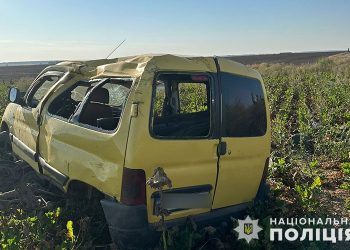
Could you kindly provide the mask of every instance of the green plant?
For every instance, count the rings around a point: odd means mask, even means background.
[[[300,184],[295,186],[295,191],[298,193],[301,203],[302,206],[307,208],[307,210],[313,211],[315,207],[316,204],[317,206],[317,201],[315,197],[315,192],[320,189],[321,185],[321,180],[319,176],[317,176],[310,185],[306,184]]]
[[[7,97],[8,93],[8,86],[6,84],[0,83],[0,120],[2,117],[2,115],[5,110],[6,107],[8,103]]]
[[[311,162],[310,161],[309,165],[311,169],[312,169],[318,166],[319,163],[318,160],[315,160]]]
[[[177,227],[175,227],[167,231],[167,240],[168,246],[170,250],[176,250],[189,249],[187,250],[193,249],[196,245],[197,242],[203,239],[205,229],[201,232],[193,221],[189,220],[183,229],[181,229]],[[215,228],[212,229],[215,231]]]
[[[345,207],[349,212],[350,208],[350,199],[348,198],[346,199],[345,200]]]
[[[342,170],[345,174],[350,174],[350,162],[343,162],[345,163],[341,163],[340,166]]]
[[[59,207],[54,210],[41,214],[31,215],[20,209],[13,213],[8,213],[0,212],[0,249],[48,249],[60,246],[60,249],[72,249],[77,242],[77,239],[73,232],[72,221],[70,227],[65,228],[65,220],[61,215],[61,208]],[[68,232],[63,234],[62,232]]]
[[[345,183],[342,183],[339,187],[342,189],[346,190],[350,190],[350,185],[349,184],[344,182]]]

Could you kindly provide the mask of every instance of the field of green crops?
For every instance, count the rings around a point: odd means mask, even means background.
[[[287,204],[291,205],[290,212],[295,214],[316,213],[322,213],[335,216],[349,216],[350,202],[349,198],[350,156],[350,55],[341,57],[335,57],[331,60],[322,60],[316,64],[299,66],[263,65],[256,66],[263,76],[266,83],[271,108],[272,130],[272,156],[273,163],[270,169],[270,180],[272,189],[277,192],[281,190]]]
[[[321,60],[314,64],[295,65],[279,64],[261,64],[251,66],[261,73],[265,82],[271,109],[272,142],[271,163],[268,180],[271,189],[268,199],[265,203],[255,204],[248,212],[251,217],[258,219],[261,227],[268,229],[270,218],[303,217],[308,216],[317,218],[334,217],[350,217],[350,53],[345,53]],[[63,198],[52,201],[52,206],[43,210],[25,209],[20,201],[14,206],[0,211],[0,249],[50,249],[57,245],[59,249],[89,248],[101,244],[101,238],[109,238],[102,235],[105,231],[102,220],[97,220],[91,213],[78,204],[72,205]],[[223,223],[219,226],[199,228],[191,222],[182,231],[176,228],[168,230],[168,249],[266,249],[280,248],[323,249],[349,249],[350,245],[316,242],[269,242],[268,230],[259,233],[260,239],[252,242],[249,246],[242,240],[237,240],[237,234],[231,230],[237,223],[237,219],[232,219],[227,223]],[[7,84],[1,84],[0,89],[0,109],[2,113],[6,102]],[[10,189],[3,186],[4,180],[0,178],[0,193],[24,184],[13,182]],[[159,249],[163,248],[160,241]]]

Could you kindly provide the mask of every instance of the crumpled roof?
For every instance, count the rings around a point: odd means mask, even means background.
[[[142,75],[144,71],[155,71],[159,70],[166,71],[186,71],[209,72],[216,72],[216,66],[213,57],[185,57],[166,54],[164,55],[143,55],[110,59],[105,59],[86,61],[65,61],[52,66],[47,67],[42,73],[47,71],[54,70],[74,72],[85,75],[89,78],[114,77],[120,77],[127,76],[136,78]],[[231,72],[240,74],[247,74],[252,76],[256,76],[257,72],[241,64],[225,58],[220,58],[219,60],[224,63],[223,68],[227,69]]]
[[[59,63],[55,65],[50,66],[44,69],[43,73],[44,72],[55,70],[69,72],[73,72],[81,74],[91,75],[95,75],[97,66],[105,64],[108,64],[117,62],[119,60],[116,58],[114,59],[101,59],[97,60],[81,61],[64,61]]]

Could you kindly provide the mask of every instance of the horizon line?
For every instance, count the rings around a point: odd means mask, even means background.
[[[314,53],[341,52],[348,52],[348,49],[343,50],[335,49],[331,49],[329,50],[301,51],[294,52],[288,51],[271,53],[267,53],[255,54],[257,53],[249,54],[238,54],[216,55],[209,55],[209,56],[229,57],[260,56],[270,55],[289,54],[295,54],[310,53]],[[12,61],[0,61],[0,64],[22,63],[37,63],[44,62],[49,63],[54,62],[73,61],[71,60],[76,61],[73,59],[64,59],[60,60],[54,59],[56,60],[42,60]],[[141,55],[163,55],[168,53],[146,53],[148,54],[138,54]],[[200,56],[186,55],[176,54],[172,54],[174,55],[186,57],[202,57]],[[139,55],[129,55],[131,56],[127,56],[115,57],[116,58],[121,58],[137,56]],[[95,59],[85,59],[81,60],[75,60],[78,61],[82,61],[97,60]],[[203,57],[207,57],[208,55],[203,55]]]

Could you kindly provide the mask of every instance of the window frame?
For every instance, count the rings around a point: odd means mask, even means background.
[[[154,73],[154,78],[152,82],[152,92],[150,105],[149,120],[149,124],[148,128],[150,136],[155,139],[164,140],[176,140],[174,141],[183,140],[197,140],[214,139],[218,139],[217,134],[217,127],[216,125],[218,118],[215,114],[218,108],[217,95],[217,83],[216,73],[206,72],[201,72],[179,71],[158,71]],[[164,136],[156,135],[153,130],[154,112],[154,100],[156,96],[157,78],[163,74],[172,74],[187,75],[191,76],[193,75],[208,76],[209,82],[210,99],[208,102],[209,119],[210,125],[208,135],[204,136]]]
[[[48,104],[48,107],[57,98],[66,91],[68,91],[74,89],[78,84],[82,82],[97,81],[98,83],[86,94],[81,102],[81,108],[78,108],[73,114],[70,120],[63,117],[53,114],[49,113],[47,107],[47,115],[55,119],[60,120],[67,123],[76,125],[80,127],[99,132],[106,134],[114,134],[119,128],[125,112],[125,106],[128,100],[135,83],[135,78],[129,77],[106,77],[100,79],[80,80],[73,84],[73,85],[66,89],[52,100],[51,99],[50,104]],[[123,105],[124,105],[124,107],[120,115],[120,119],[117,126],[114,130],[107,130],[79,122],[79,118],[81,113],[86,105],[88,103],[90,94],[94,89],[99,87],[102,85],[107,84],[109,79],[122,80],[131,80],[132,82],[129,93],[128,94]]]
[[[44,82],[41,82],[44,77],[49,76],[57,76],[58,78],[58,79],[54,85],[62,79],[66,74],[66,72],[56,71],[49,71],[37,77],[30,86],[26,92],[24,96],[24,108],[31,109],[29,110],[37,108],[38,105],[35,107],[31,107],[28,102],[31,97],[32,99],[38,89],[42,86]],[[43,97],[49,92],[47,91]],[[42,99],[41,99],[38,104],[42,101]]]
[[[266,135],[268,131],[268,106],[267,108],[268,103],[266,91],[263,82],[259,79],[255,77],[228,72],[222,71],[220,71],[220,103],[221,103],[220,108],[220,118],[221,116],[220,123],[220,137],[223,138],[260,138],[266,136]],[[266,120],[266,126],[264,134],[257,136],[230,136],[224,135],[223,112],[223,94],[222,96],[223,88],[223,81],[222,76],[221,74],[225,74],[232,75],[236,77],[240,77],[248,79],[252,79],[258,81],[261,87],[264,99],[265,116]]]

